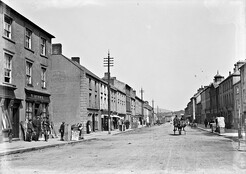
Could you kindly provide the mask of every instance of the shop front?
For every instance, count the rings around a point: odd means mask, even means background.
[[[24,118],[25,120],[21,122],[22,130],[22,134],[25,135],[25,126],[24,124],[30,120],[40,120],[42,123],[45,119],[45,118],[49,121],[47,122],[51,122],[52,118],[49,118],[52,116],[50,116],[48,111],[50,100],[50,94],[36,91],[32,90],[25,89],[26,98],[25,101],[25,116]]]
[[[87,133],[94,132],[98,130],[99,130],[99,121],[98,112],[96,111],[89,111],[88,116],[87,122],[86,123],[87,129]]]
[[[9,140],[10,135],[12,139],[13,138],[19,138],[19,109],[21,102],[21,100],[16,98],[15,95],[14,90],[17,88],[13,86],[4,86],[0,85],[0,120],[1,118],[0,125],[0,142]]]

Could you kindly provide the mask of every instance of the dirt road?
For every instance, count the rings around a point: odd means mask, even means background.
[[[171,124],[167,124],[159,126],[155,126],[148,128],[143,128],[117,135],[110,135],[106,138],[103,137],[100,139],[83,142],[79,144],[70,145],[25,153],[21,154],[6,156],[1,158],[1,169],[3,173],[60,173],[64,173],[68,174],[73,173],[147,173],[208,173],[246,173],[246,156],[245,152],[240,152],[236,151],[232,144],[231,140],[206,132],[195,129],[187,128],[187,135],[173,135]]]

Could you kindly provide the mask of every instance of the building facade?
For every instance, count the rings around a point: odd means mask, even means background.
[[[100,98],[101,94],[100,85],[102,82],[102,80],[90,71],[81,65],[79,57],[73,57],[70,59],[62,55],[62,48],[61,44],[53,44],[53,53],[51,59],[51,78],[52,84],[51,93],[53,94],[51,98],[51,112],[53,116],[54,126],[57,130],[59,125],[63,121],[70,125],[82,123],[86,126],[86,130],[95,131],[99,130],[101,121],[100,102]]]
[[[0,115],[3,115],[1,122],[0,129],[1,129],[0,136],[1,141],[4,141],[8,134],[7,135],[8,130],[11,130],[14,138],[24,139],[24,132],[20,125],[22,125],[29,120],[37,118],[37,116],[41,116],[41,119],[49,118],[50,94],[49,74],[50,70],[51,41],[54,36],[50,34],[28,19],[1,1],[0,2],[0,21],[2,29],[0,43],[0,52],[1,56],[0,61]]]

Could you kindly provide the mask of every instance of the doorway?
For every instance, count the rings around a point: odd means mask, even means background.
[[[19,138],[19,109],[17,108],[13,108],[13,118],[12,129],[13,133],[12,131],[13,135],[13,138]]]

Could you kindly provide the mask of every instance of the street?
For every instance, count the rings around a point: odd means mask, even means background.
[[[181,135],[173,135],[173,128],[171,124],[167,123],[159,126],[145,127],[113,136],[109,135],[93,140],[87,141],[77,144],[58,147],[18,154],[1,157],[1,168],[2,173],[88,173],[210,173],[246,173],[246,153],[237,151],[234,143],[229,139],[207,132],[196,129],[186,128],[187,131],[186,136],[183,131]]]

